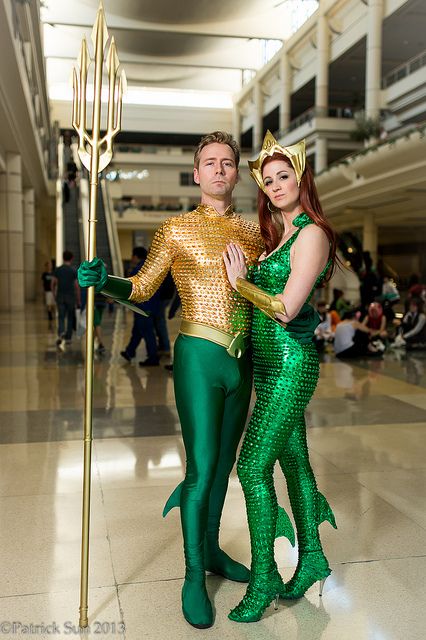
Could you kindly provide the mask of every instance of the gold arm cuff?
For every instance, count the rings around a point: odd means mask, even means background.
[[[245,298],[251,302],[263,312],[271,318],[276,320],[276,314],[286,314],[285,304],[275,296],[270,295],[255,285],[242,278],[237,278],[236,283],[237,291]]]

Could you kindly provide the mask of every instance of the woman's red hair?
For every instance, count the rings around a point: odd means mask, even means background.
[[[328,274],[326,280],[330,279],[333,274],[336,260],[337,240],[336,234],[324,214],[320,202],[314,179],[312,170],[306,161],[306,167],[300,183],[300,204],[303,210],[313,221],[317,225],[324,230],[330,244],[330,258],[332,261],[332,266]],[[268,207],[270,201],[266,194],[259,188],[258,195],[258,207],[260,230],[265,246],[267,255],[276,249],[280,242],[281,238],[280,228]],[[263,163],[262,168],[268,163],[274,160],[278,160],[285,161],[291,168],[292,166],[289,160],[281,154],[275,153]]]

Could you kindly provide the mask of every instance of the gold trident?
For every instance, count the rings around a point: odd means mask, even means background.
[[[73,126],[79,137],[78,153],[82,163],[90,173],[90,202],[88,226],[88,261],[94,260],[96,249],[96,219],[98,184],[98,175],[111,161],[113,154],[113,139],[121,129],[122,98],[126,82],[124,71],[122,70],[117,84],[118,69],[120,65],[114,38],[111,39],[106,61],[109,85],[106,134],[100,138],[102,77],[104,50],[109,37],[105,19],[103,6],[101,0],[92,34],[95,53],[94,88],[92,123],[92,135],[89,136],[86,126],[86,100],[87,74],[90,64],[89,54],[85,38],[83,39],[78,60],[79,78],[75,67],[73,73],[73,88],[74,92],[73,111]],[[86,312],[87,316],[85,386],[84,435],[84,464],[83,487],[82,522],[81,567],[79,627],[88,627],[88,577],[91,481],[92,429],[94,319],[94,286],[88,289]]]

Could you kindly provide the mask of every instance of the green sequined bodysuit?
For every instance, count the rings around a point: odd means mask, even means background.
[[[317,525],[326,519],[335,526],[334,517],[326,500],[318,491],[308,456],[304,411],[314,392],[319,376],[319,360],[313,341],[303,344],[290,336],[286,330],[255,307],[252,328],[254,379],[257,399],[243,443],[237,467],[238,473],[245,495],[252,550],[251,579],[245,598],[230,614],[231,619],[242,621],[253,621],[257,592],[270,595],[269,601],[278,593],[284,597],[300,597],[306,589],[306,557],[310,566],[314,562],[316,572],[315,579],[323,579],[330,571],[322,552]],[[297,531],[299,554],[299,564],[293,579],[284,587],[278,573],[274,557],[274,538],[285,533],[291,540],[288,530],[291,525],[288,517],[277,503],[273,480],[273,470],[277,459],[284,473]],[[292,222],[298,229],[285,244],[265,258],[253,272],[251,279],[257,286],[272,295],[282,293],[291,272],[290,251],[301,229],[313,221],[303,212]],[[329,262],[317,279],[315,287],[322,282],[330,266]]]

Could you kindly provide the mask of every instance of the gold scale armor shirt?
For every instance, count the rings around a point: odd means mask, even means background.
[[[223,214],[219,213],[211,206],[200,205],[193,211],[167,219],[155,234],[147,259],[138,274],[130,278],[132,285],[131,301],[141,302],[150,298],[160,285],[170,268],[182,303],[182,319],[200,323],[234,334],[240,331],[246,333],[250,330],[251,320],[251,304],[231,288],[228,280],[222,254],[229,242],[240,244],[249,265],[253,264],[264,249],[258,225],[234,213],[231,206]]]

